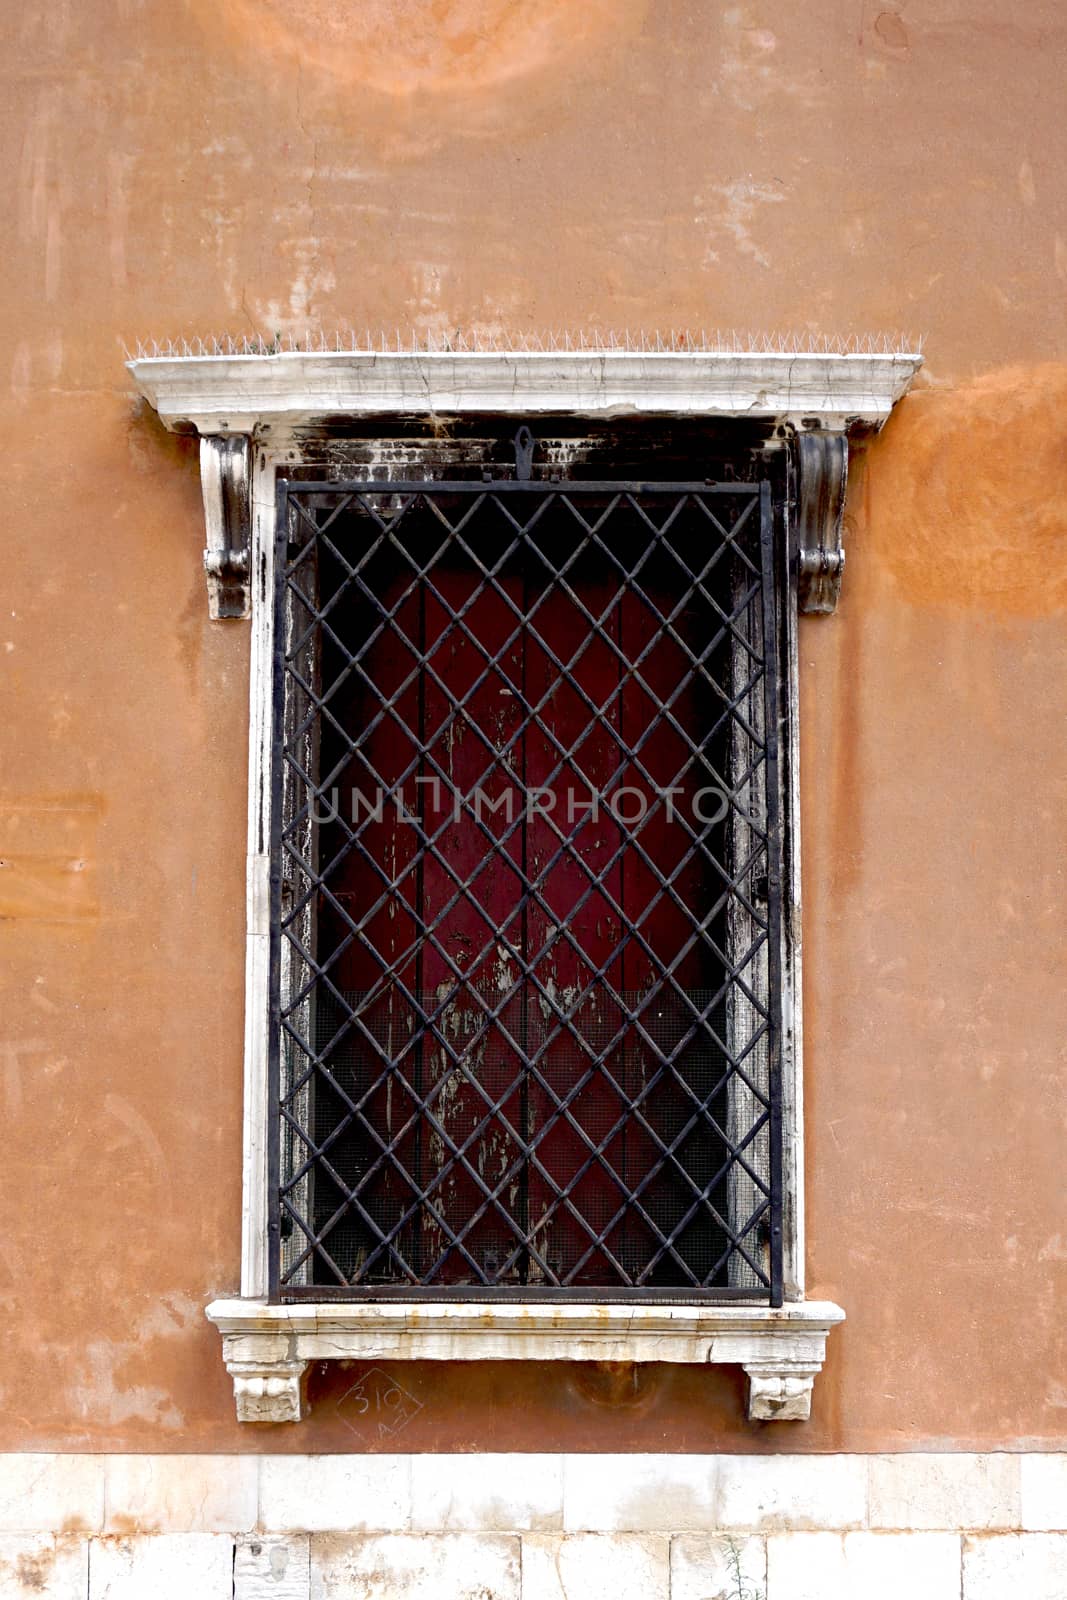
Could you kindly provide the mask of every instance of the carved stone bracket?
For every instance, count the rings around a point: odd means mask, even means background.
[[[233,1380],[237,1420],[241,1422],[265,1422],[276,1423],[299,1422],[302,1416],[301,1380],[307,1365],[305,1361],[244,1362],[231,1360],[225,1364]]]
[[[823,1363],[779,1361],[745,1363],[744,1369],[749,1379],[748,1418],[753,1421],[809,1421],[815,1379]]]
[[[212,619],[248,618],[251,612],[250,589],[250,446],[248,438],[207,435],[200,439],[200,468],[206,532],[204,563],[208,588],[209,614]]]
[[[845,560],[842,538],[842,521],[847,478],[848,442],[844,432],[805,432],[797,436],[798,502],[798,609],[804,613],[833,613],[838,602]]]

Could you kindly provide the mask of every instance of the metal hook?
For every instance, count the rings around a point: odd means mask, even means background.
[[[530,481],[532,473],[532,464],[536,441],[527,425],[522,425],[514,438],[516,480],[521,481]]]

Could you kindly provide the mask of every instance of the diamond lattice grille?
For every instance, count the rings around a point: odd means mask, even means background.
[[[772,719],[770,496],[758,486],[499,483],[282,485],[277,559],[274,1012],[275,1279],[281,1295],[407,1290],[776,1292],[777,1097],[775,996],[778,852]]]

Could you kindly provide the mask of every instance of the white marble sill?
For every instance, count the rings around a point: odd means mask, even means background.
[[[328,1360],[550,1360],[742,1365],[749,1378],[748,1417],[754,1421],[803,1421],[809,1417],[814,1379],[822,1367],[828,1331],[845,1317],[842,1309],[831,1302],[794,1302],[775,1309],[762,1305],[704,1305],[477,1302],[381,1302],[270,1304],[260,1300],[213,1301],[205,1313],[222,1334],[224,1359],[234,1382],[238,1420],[267,1422],[298,1421],[302,1416],[301,1380],[309,1362]]]

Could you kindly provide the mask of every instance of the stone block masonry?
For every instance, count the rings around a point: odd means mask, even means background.
[[[888,1455],[240,1455],[0,1455],[0,1600],[144,1600],[505,1600],[853,1600],[1067,1600],[1067,1454],[902,1454]]]

